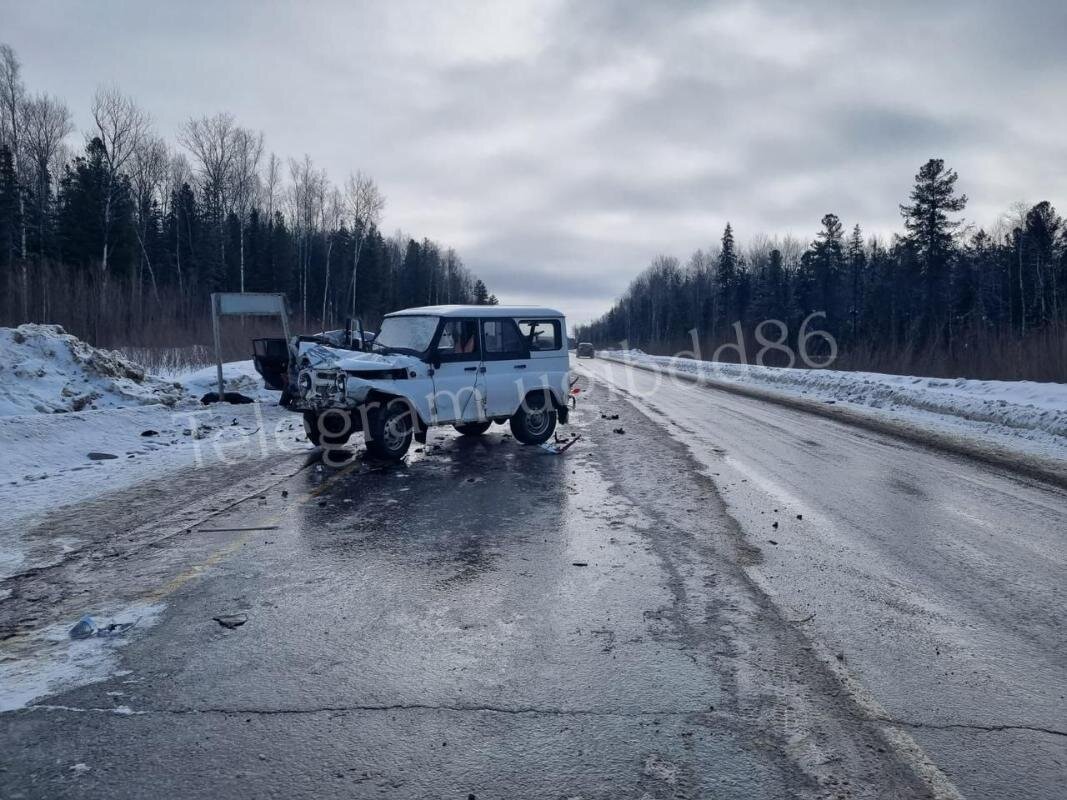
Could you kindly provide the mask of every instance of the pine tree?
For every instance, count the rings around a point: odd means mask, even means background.
[[[719,329],[719,320],[723,321],[727,326],[735,320],[735,295],[738,267],[738,258],[735,247],[735,242],[731,224],[727,222],[721,238],[721,248],[717,262],[716,285],[716,302],[718,313],[713,315],[713,333]]]
[[[955,171],[946,168],[942,159],[929,159],[915,176],[916,183],[909,196],[911,203],[899,206],[907,232],[906,238],[912,246],[923,281],[925,310],[928,319],[932,320],[939,316],[942,305],[945,281],[954,247],[954,235],[961,222],[949,219],[948,214],[963,211],[967,202],[967,195],[956,195],[955,187],[958,176]]]

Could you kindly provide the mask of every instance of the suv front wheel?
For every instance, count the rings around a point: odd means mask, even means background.
[[[365,437],[368,454],[384,460],[400,461],[408,450],[414,435],[413,413],[408,404],[401,400],[395,399],[388,402],[384,408],[376,408],[368,414],[368,425]]]
[[[548,440],[554,431],[557,420],[557,414],[546,392],[541,392],[528,395],[510,420],[510,428],[516,439],[523,444],[532,445],[540,444]]]

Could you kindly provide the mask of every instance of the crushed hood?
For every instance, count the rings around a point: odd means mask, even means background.
[[[399,368],[412,368],[422,363],[417,359],[408,355],[371,353],[340,349],[313,343],[301,343],[307,348],[301,347],[301,356],[307,359],[312,368],[340,369],[349,372],[372,371]]]

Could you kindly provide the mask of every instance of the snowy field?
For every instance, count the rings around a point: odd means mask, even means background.
[[[0,503],[5,510],[0,526],[0,577],[19,569],[21,551],[11,540],[46,511],[188,467],[270,455],[284,449],[308,450],[299,418],[277,407],[278,393],[266,391],[250,360],[224,365],[225,390],[239,392],[257,401],[251,404],[202,406],[198,398],[216,388],[216,372],[213,366],[185,374],[152,376],[119,354],[90,347],[56,326],[24,325],[16,329],[0,329],[0,449],[5,454],[0,465]]]
[[[931,378],[821,369],[791,369],[729,364],[663,356],[653,356],[637,350],[599,352],[600,357],[655,369],[665,374],[697,378],[708,383],[759,391],[770,396],[834,405],[914,430],[934,432],[1045,459],[1067,460],[1067,384],[1024,381],[993,381]]]

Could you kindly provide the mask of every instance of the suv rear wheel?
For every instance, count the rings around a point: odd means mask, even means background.
[[[524,444],[533,445],[540,444],[548,440],[555,429],[557,418],[556,412],[546,392],[538,392],[528,395],[510,420],[510,427],[513,434],[518,441]]]
[[[368,427],[365,435],[367,450],[372,456],[385,460],[400,461],[408,450],[414,435],[413,413],[407,403],[402,400],[395,399],[388,402],[384,408],[376,408],[368,414]]]
[[[465,423],[454,425],[455,429],[462,435],[467,436],[478,436],[483,434],[488,430],[491,425],[490,421]]]

